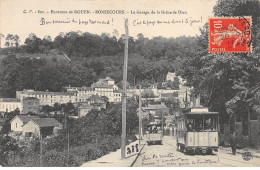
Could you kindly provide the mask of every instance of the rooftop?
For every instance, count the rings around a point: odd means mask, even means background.
[[[38,95],[36,94],[43,95],[62,95],[67,96],[71,96],[74,94],[61,92],[56,92],[42,91],[27,90],[22,90],[24,91],[19,91],[20,93],[25,94],[34,94]]]
[[[39,119],[33,119],[32,121],[40,127],[50,127],[55,126],[55,127],[63,125],[56,120],[57,119],[51,118],[41,118]]]
[[[0,101],[3,102],[20,102],[20,100],[15,98],[0,98]]]
[[[169,97],[167,98],[174,97],[178,97],[178,93],[165,93],[161,94],[161,97]]]
[[[93,105],[85,104],[78,107],[81,109],[82,109],[86,108],[84,109],[88,108],[92,108],[90,109],[94,108]]]
[[[34,97],[27,97],[22,100],[40,100],[38,98]]]
[[[97,95],[92,95],[87,99],[90,100],[97,100],[101,98]]]
[[[90,87],[86,87],[82,86],[84,87],[65,87],[65,89],[69,89],[71,90],[74,89],[72,90],[85,91],[90,91],[94,90]]]
[[[16,117],[20,118],[24,124],[25,123],[26,123],[33,119],[38,119],[41,117],[37,116],[23,115],[17,115]],[[14,117],[11,121],[15,119]]]
[[[105,82],[99,81],[93,84],[92,85],[93,88],[113,88],[112,85],[109,85]]]

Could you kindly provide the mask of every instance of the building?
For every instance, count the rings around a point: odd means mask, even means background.
[[[11,125],[11,131],[18,132],[22,132],[23,128],[23,126],[27,123],[32,119],[38,119],[41,117],[37,116],[22,115],[18,115],[16,116],[10,121]]]
[[[172,99],[173,98],[178,99],[178,93],[165,93],[161,94],[160,98],[163,99]]]
[[[26,97],[28,98],[24,98],[23,101],[23,108],[22,113],[24,114],[28,114],[30,112],[34,113],[38,113],[39,111],[39,105],[40,107],[39,99],[38,99],[34,97]]]
[[[93,105],[95,107],[93,108],[99,110],[103,109],[106,109],[106,102],[103,100],[97,95],[94,95],[90,96],[87,100],[89,105]]]
[[[148,104],[148,106],[146,107],[142,107],[142,109],[144,112],[148,112],[153,116],[161,116],[159,115],[164,114],[165,116],[169,114],[169,108],[163,103],[159,104]]]
[[[98,82],[92,84],[91,86],[94,90],[94,94],[101,96],[105,96],[108,97],[108,98],[110,102],[114,102],[115,101],[114,98],[114,91],[117,91],[118,90],[118,86],[116,86],[114,80],[108,77],[104,78],[106,79],[99,79],[99,81],[96,81]]]
[[[75,98],[73,93],[68,93],[70,92],[65,93],[61,92],[56,92],[42,91],[26,90],[26,89],[22,91],[16,91],[16,98],[20,100],[21,102],[24,99],[28,97],[34,97],[38,99],[41,106],[45,105],[54,106],[55,103],[65,104],[69,102],[75,102]]]
[[[95,94],[94,91],[94,89],[90,87],[84,87],[86,86],[80,87],[74,87],[68,86],[70,87],[65,87],[65,88],[68,93],[72,93],[74,96],[74,101],[77,102],[83,102],[87,101],[87,99],[91,96]]]
[[[15,110],[16,109],[20,109],[18,110],[22,111],[22,104],[19,99],[15,98],[0,98],[0,112],[10,112]]]
[[[26,137],[32,137],[38,138],[42,135],[43,139],[44,138],[47,136],[55,135],[58,130],[63,128],[62,124],[57,121],[56,119],[52,118],[40,118],[38,119],[32,119],[28,121],[29,122],[25,124],[22,129],[22,135]]]
[[[86,103],[82,104],[78,107],[78,118],[82,117],[86,115],[93,109],[94,109],[94,106]]]
[[[175,76],[176,78],[176,73],[172,72],[168,72],[166,76],[166,81],[172,81],[173,83]]]
[[[181,85],[178,87],[180,87],[179,91],[178,96],[180,102],[180,106],[181,108],[190,107],[191,101],[191,92],[192,88],[187,86],[183,86]]]

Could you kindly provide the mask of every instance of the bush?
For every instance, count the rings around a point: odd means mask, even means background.
[[[43,156],[43,166],[54,167],[67,167],[65,166],[75,167],[80,166],[81,163],[83,159],[79,156],[72,153],[69,154],[69,158],[66,151],[60,152],[55,151],[57,150],[51,150]]]

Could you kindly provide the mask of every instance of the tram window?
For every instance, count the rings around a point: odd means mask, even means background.
[[[187,130],[190,131],[194,129],[194,119],[187,119]]]
[[[189,115],[187,118],[187,125],[186,123],[187,127],[187,130],[192,131],[202,131],[203,129],[203,116],[201,115]]]
[[[217,122],[217,117],[214,115],[205,115],[204,120],[204,130],[209,131],[207,130],[211,131],[215,131],[217,127],[216,124],[217,126],[216,120]]]

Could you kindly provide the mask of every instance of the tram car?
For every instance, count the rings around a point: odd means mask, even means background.
[[[207,107],[195,107],[190,109],[192,110],[191,111],[184,114],[178,117],[177,116],[176,127],[177,131],[176,136],[177,150],[185,153],[192,154],[212,154],[212,151],[218,151],[218,139],[219,133],[218,135],[219,123],[219,116],[218,112],[209,112]]]
[[[163,129],[162,125],[162,121],[158,118],[155,117],[154,121],[149,123],[147,126],[146,136],[147,140],[147,144],[149,145],[154,144],[162,144],[163,132],[162,127]]]

